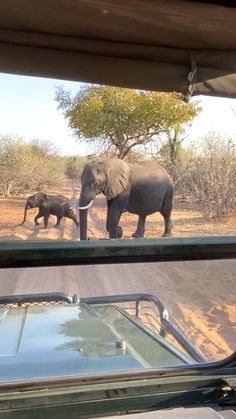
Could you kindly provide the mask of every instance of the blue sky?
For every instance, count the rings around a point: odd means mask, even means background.
[[[62,86],[75,94],[79,88],[81,83],[58,80],[4,74],[0,73],[0,135],[10,134],[22,136],[25,140],[29,141],[33,139],[48,140],[56,144],[61,154],[66,155],[72,155],[79,154],[84,155],[93,151],[84,144],[79,144],[73,136],[72,131],[68,128],[67,123],[61,112],[57,110],[57,104],[54,99],[55,95],[55,90],[57,86]],[[203,111],[195,120],[192,125],[188,130],[189,140],[194,141],[205,135],[210,131],[216,131],[224,135],[233,138],[236,142],[236,117],[232,111],[231,107],[236,111],[236,100],[208,97],[197,97],[203,109]]]

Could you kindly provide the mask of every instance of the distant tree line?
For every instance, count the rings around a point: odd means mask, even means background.
[[[65,157],[64,160],[64,166],[65,174],[68,178],[73,179],[79,181],[83,169],[85,165],[86,164],[98,158],[98,156],[94,154],[90,154],[92,155],[82,156],[73,156]]]
[[[53,146],[49,142],[36,140],[28,143],[21,138],[16,136],[8,136],[10,135],[0,137],[0,194],[3,196],[9,196],[23,194],[32,191],[39,191],[45,188],[51,188],[62,184],[64,177],[64,163]]]

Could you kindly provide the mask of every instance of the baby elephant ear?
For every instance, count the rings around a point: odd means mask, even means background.
[[[47,203],[47,194],[45,193],[38,192],[40,193],[36,194],[35,199],[36,206],[37,205],[41,205],[45,203],[46,205]]]
[[[117,196],[127,188],[129,180],[130,173],[130,169],[127,163],[122,160],[116,159],[110,159],[104,162],[106,178],[106,183],[104,191],[107,200],[111,200]]]

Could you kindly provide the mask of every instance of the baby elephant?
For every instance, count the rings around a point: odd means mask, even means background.
[[[27,198],[25,206],[24,219],[20,225],[24,224],[26,217],[28,209],[38,207],[40,212],[36,215],[34,219],[35,225],[39,225],[38,220],[39,218],[44,217],[44,228],[47,228],[50,214],[57,216],[57,221],[54,227],[59,228],[62,217],[66,217],[73,220],[77,227],[79,227],[79,223],[71,207],[70,203],[66,197],[59,195],[49,195],[45,193],[40,192]]]

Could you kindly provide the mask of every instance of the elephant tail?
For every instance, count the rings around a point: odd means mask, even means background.
[[[23,225],[25,223],[27,214],[27,209],[25,205],[24,216],[23,220],[19,225],[19,226]]]

